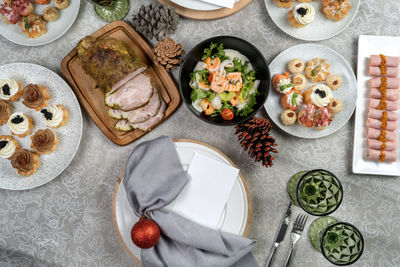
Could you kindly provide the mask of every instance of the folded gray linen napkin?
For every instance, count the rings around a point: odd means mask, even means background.
[[[135,214],[139,216],[145,213],[149,213],[152,219],[157,222],[161,230],[161,235],[157,244],[153,248],[141,250],[141,259],[144,267],[163,266],[179,267],[184,266],[258,266],[250,251],[254,248],[255,242],[241,236],[222,232],[202,226],[175,213],[161,208],[167,205],[176,198],[188,181],[186,174],[181,163],[174,144],[170,137],[162,136],[153,140],[141,143],[135,149],[128,160],[123,181],[129,202]]]

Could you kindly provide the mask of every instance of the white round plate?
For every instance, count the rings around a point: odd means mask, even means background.
[[[14,63],[0,66],[0,79],[7,78],[15,79],[22,83],[24,86],[30,83],[46,86],[51,97],[48,104],[61,104],[68,110],[69,120],[64,126],[55,129],[50,128],[55,134],[59,143],[56,150],[49,154],[40,155],[40,165],[35,173],[27,177],[18,174],[16,170],[11,165],[10,159],[0,159],[0,188],[12,190],[22,190],[34,188],[47,183],[56,177],[68,166],[75,155],[80,144],[82,133],[82,116],[79,104],[74,94],[68,84],[60,77],[55,73],[48,69],[38,65],[26,63]],[[32,134],[23,138],[13,136],[18,142],[22,148],[31,150],[31,137],[33,133],[40,129],[45,129],[46,125],[40,112],[29,108],[22,104],[22,96],[18,102],[10,102],[10,109],[11,113],[22,111],[28,116],[33,119],[34,126],[32,130]],[[0,135],[11,135],[6,123],[0,127]]]
[[[181,6],[185,8],[192,9],[192,10],[205,11],[217,10],[223,8],[220,6],[211,4],[197,0],[171,0],[172,2]],[[240,0],[235,0],[235,2],[238,2]]]
[[[310,24],[301,28],[292,27],[287,20],[289,10],[290,10],[298,3],[296,2],[291,5],[290,9],[284,8],[279,8],[274,0],[264,0],[268,13],[273,22],[283,31],[289,35],[298,39],[309,41],[318,41],[328,39],[342,32],[353,20],[358,10],[360,4],[360,0],[349,0],[352,7],[346,16],[338,22],[328,19],[322,11],[322,1],[313,1],[309,3],[314,6],[316,12],[315,15],[315,20]]]
[[[343,85],[337,90],[332,91],[333,98],[340,99],[343,103],[343,108],[341,112],[336,115],[330,126],[323,130],[317,130],[314,128],[307,128],[300,125],[296,122],[293,126],[286,126],[281,123],[280,115],[284,110],[281,105],[280,101],[282,94],[277,93],[274,89],[272,89],[264,106],[269,116],[278,127],[291,135],[303,138],[318,138],[327,136],[337,131],[347,123],[354,111],[356,105],[357,93],[357,83],[355,75],[349,63],[339,54],[335,51],[325,46],[313,44],[301,44],[303,45],[294,46],[282,52],[271,62],[269,66],[272,78],[276,74],[287,71],[287,65],[289,61],[295,58],[299,58],[303,60],[306,65],[309,60],[317,57],[326,59],[330,67],[331,75],[336,74],[340,76],[343,80]],[[307,88],[314,84],[310,79],[307,79]],[[271,89],[273,87],[271,78]]]
[[[240,176],[238,175],[229,198],[225,207],[218,226],[218,230],[235,234],[243,235],[247,226],[249,211],[248,198],[245,186]],[[129,204],[122,180],[114,193],[113,212],[114,221],[117,232],[119,232],[120,238],[123,243],[125,248],[134,256],[138,259],[140,259],[140,248],[136,247],[131,240],[131,227],[138,221],[138,217],[135,216]],[[180,160],[185,170],[187,170],[195,152],[197,152],[230,165],[229,161],[225,157],[209,147],[196,143],[179,141],[175,143]]]
[[[20,45],[27,46],[39,46],[47,44],[54,41],[64,34],[73,24],[78,14],[80,6],[80,0],[70,0],[70,5],[66,8],[62,10],[58,10],[60,15],[59,19],[53,22],[47,22],[46,26],[47,30],[46,34],[43,35],[37,38],[30,38],[22,32],[18,24],[12,25],[6,23],[0,18],[0,34],[10,41]],[[49,6],[54,6],[53,1],[55,0],[51,0],[50,4],[42,5],[34,4],[34,14],[42,15],[45,8]]]

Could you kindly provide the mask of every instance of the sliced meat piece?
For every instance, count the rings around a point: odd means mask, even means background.
[[[380,120],[376,119],[368,118],[367,121],[367,127],[378,129],[382,129],[381,124],[383,123]],[[393,131],[397,130],[397,121],[387,121],[387,123],[386,130]]]
[[[18,22],[20,14],[19,16],[19,14],[18,7],[14,5],[10,4],[7,4],[7,2],[5,2],[1,5],[0,10],[0,12],[5,19],[12,24],[16,24]]]
[[[143,122],[147,120],[156,115],[161,105],[161,101],[156,89],[154,90],[156,91],[153,95],[150,100],[148,104],[140,108],[125,112],[126,111],[119,111],[121,118],[126,119],[132,124],[137,123]],[[112,115],[118,115],[118,112],[114,112],[116,113]]]
[[[367,143],[368,148],[378,150],[382,150],[382,142],[378,141],[380,140],[373,139],[369,139],[368,138]],[[386,142],[386,145],[385,150],[388,151],[392,151],[396,150],[397,145],[395,141],[393,142]]]
[[[387,67],[386,74],[384,75],[382,75],[380,68],[381,67],[377,67],[372,66],[368,67],[368,74],[369,76],[384,77],[382,76],[389,77],[397,77],[398,75],[398,68],[392,67]]]
[[[112,108],[116,108],[120,109],[124,111],[129,111],[146,105],[149,101],[154,91],[150,78],[146,74],[140,73],[132,79],[123,85],[116,91],[112,93],[108,93],[105,98],[105,104]]]
[[[123,119],[122,116],[122,112],[124,112],[119,109],[114,109],[110,108],[108,112],[109,116],[116,119]]]
[[[133,129],[131,125],[128,120],[119,120],[115,125],[114,127],[118,130],[127,132],[132,130]]]
[[[370,149],[368,149],[367,152],[367,159],[370,160],[374,161],[378,161],[380,160],[381,152],[380,150]],[[385,162],[395,162],[397,159],[396,151],[384,151],[384,156],[385,154],[384,161]]]
[[[389,67],[397,67],[399,64],[399,57],[385,56],[386,60],[386,66]],[[381,62],[381,58],[380,55],[371,55],[370,57],[369,66],[380,66]]]
[[[381,130],[376,129],[372,128],[368,128],[367,131],[367,137],[373,139],[378,139],[381,134]],[[386,131],[386,137],[387,141],[396,141],[396,136],[397,136],[396,132],[390,131]]]
[[[369,108],[368,111],[368,118],[376,119],[380,120],[384,111]],[[398,114],[397,116],[396,112],[390,111],[388,111],[388,121],[397,121],[398,119]]]
[[[143,122],[137,123],[132,125],[133,128],[143,130],[143,131],[147,131],[159,122],[161,121],[164,116],[165,108],[166,110],[166,105],[164,101],[162,99],[160,108],[155,116]]]
[[[132,79],[139,74],[146,70],[147,67],[142,67],[132,72],[127,75],[121,80],[112,86],[111,90],[107,93],[110,94],[114,92],[119,89],[122,85],[126,84],[128,81]]]
[[[394,111],[398,110],[399,103],[396,101],[386,101],[386,106],[385,110],[388,111]],[[375,99],[371,98],[369,101],[369,108],[373,108],[374,109],[378,108],[379,105],[381,100],[377,99]]]
[[[399,98],[400,90],[396,89],[387,89],[386,92],[386,96],[387,100],[392,101],[397,101]],[[382,95],[380,91],[376,88],[371,88],[370,91],[370,98],[379,99],[381,99]]]
[[[387,89],[397,89],[399,88],[400,80],[399,78],[396,78],[390,77],[385,79],[387,79]],[[374,78],[370,79],[370,88],[378,88],[382,83],[382,77],[376,77],[378,78]]]

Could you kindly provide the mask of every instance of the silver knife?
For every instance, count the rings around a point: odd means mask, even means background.
[[[267,260],[265,265],[266,267],[270,267],[272,263],[273,258],[276,251],[279,246],[280,242],[283,240],[289,224],[291,215],[292,202],[290,202],[288,207],[286,211],[282,220],[280,228],[278,232],[277,237],[271,249],[270,255]]]

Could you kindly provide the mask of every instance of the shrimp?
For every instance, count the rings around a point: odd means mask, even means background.
[[[215,71],[219,70],[220,64],[220,58],[218,57],[214,59],[211,59],[209,56],[205,61],[205,62],[207,65],[207,70],[211,73]]]
[[[212,104],[207,99],[203,99],[200,104],[203,109],[203,111],[204,111],[206,115],[211,115],[213,113],[214,109],[212,106]]]

